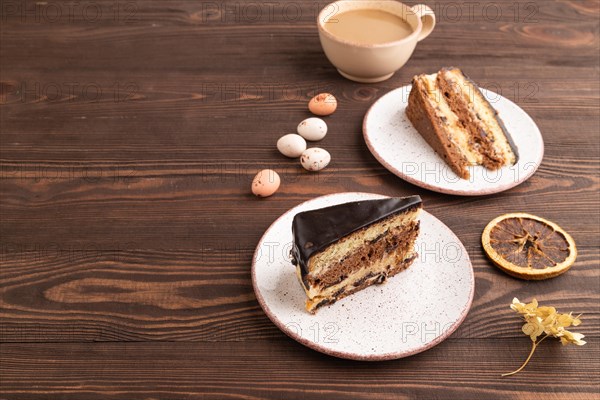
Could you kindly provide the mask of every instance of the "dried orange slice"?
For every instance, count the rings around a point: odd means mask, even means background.
[[[536,216],[524,213],[512,213],[499,216],[490,222],[483,231],[482,242],[484,250],[492,262],[498,267],[510,275],[527,280],[540,280],[555,277],[567,271],[573,264],[577,255],[577,251],[575,243],[571,236],[555,223]]]

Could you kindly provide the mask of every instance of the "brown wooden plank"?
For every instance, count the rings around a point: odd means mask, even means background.
[[[283,184],[278,196],[262,201],[252,201],[248,188],[255,171],[250,160],[239,164],[224,163],[221,169],[199,165],[181,170],[171,166],[174,176],[140,178],[135,170],[104,168],[89,173],[84,169],[38,171],[43,179],[29,178],[37,172],[25,172],[26,179],[17,178],[22,172],[14,172],[13,178],[2,181],[3,242],[25,246],[33,244],[47,245],[58,241],[66,246],[77,246],[77,241],[91,245],[107,242],[126,243],[136,242],[139,246],[195,249],[198,240],[231,238],[249,247],[256,243],[265,228],[283,212],[302,201],[318,195],[351,190],[395,195],[422,194],[426,208],[451,227],[468,246],[477,245],[482,230],[489,220],[504,212],[525,211],[541,215],[554,220],[572,233],[580,247],[597,245],[598,225],[581,216],[586,214],[598,221],[599,196],[598,164],[591,159],[580,158],[569,170],[562,159],[553,159],[547,156],[539,172],[529,181],[501,196],[481,198],[465,198],[433,194],[408,184],[377,167],[371,170],[352,168],[350,160],[342,160],[346,167],[333,167],[321,175],[311,175],[301,170],[296,162],[283,160],[263,165],[280,170]],[[248,224],[239,225],[239,217],[244,215]],[[61,172],[66,179],[44,178],[60,176]],[[476,207],[477,213],[467,212]],[[63,222],[57,226],[57,217]]]
[[[597,399],[600,372],[596,360],[600,354],[598,342],[589,343],[587,348],[563,347],[557,342],[543,343],[527,368],[527,373],[507,378],[499,377],[503,373],[513,370],[529,351],[530,341],[526,336],[518,339],[492,339],[494,345],[482,340],[449,340],[426,352],[402,360],[374,363],[340,360],[306,349],[289,339],[253,342],[181,343],[127,343],[4,345],[0,351],[3,382],[3,397],[14,399],[60,398],[65,399],[149,399],[235,398],[239,399],[280,398],[299,399],[310,398],[403,399],[416,398],[439,399],[458,398],[465,399],[498,398],[538,399],[541,393],[546,391],[551,399]],[[548,371],[549,367],[560,370],[561,381]]]

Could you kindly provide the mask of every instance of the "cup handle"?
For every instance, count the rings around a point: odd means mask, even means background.
[[[412,11],[419,17],[421,18],[422,23],[422,27],[421,31],[417,40],[420,41],[426,38],[433,30],[436,24],[436,18],[434,12],[431,8],[424,4],[419,4],[411,7]]]

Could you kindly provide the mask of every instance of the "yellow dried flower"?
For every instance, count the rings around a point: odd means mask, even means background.
[[[536,311],[536,315],[543,319],[544,319],[550,316],[556,315],[557,311],[554,307],[550,307],[542,306],[543,307],[538,307]]]
[[[516,298],[514,298],[510,308],[526,317],[532,316],[536,316],[536,311],[538,304],[536,299],[533,299],[531,303],[527,304],[522,303]]]
[[[577,326],[582,322],[577,318],[579,317],[573,317],[571,312],[570,314],[559,314],[557,318],[558,318],[558,324],[561,326],[566,327],[564,328],[571,326]]]
[[[504,374],[501,376],[507,376],[515,374],[521,371],[528,363],[539,344],[548,337],[552,337],[559,338],[563,345],[572,344],[581,346],[586,344],[583,334],[571,332],[566,329],[571,326],[577,326],[582,323],[578,316],[573,318],[572,313],[565,314],[561,314],[553,307],[539,306],[536,298],[527,304],[521,302],[516,298],[514,298],[510,308],[520,314],[523,318],[525,322],[521,330],[532,339],[532,348],[528,357],[520,368],[510,373]],[[539,339],[542,334],[546,334]]]
[[[538,336],[544,333],[544,326],[541,322],[543,321],[538,317],[533,317],[535,318],[528,319],[526,323],[523,325],[522,330],[526,335],[530,336],[531,340],[535,342]]]
[[[562,344],[565,345],[572,343],[581,346],[586,344],[586,341],[580,340],[584,338],[584,337],[585,336],[579,333],[575,333],[565,330],[564,330],[560,338]]]

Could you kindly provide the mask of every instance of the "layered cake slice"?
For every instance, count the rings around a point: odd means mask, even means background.
[[[306,309],[313,314],[317,308],[331,303],[376,283],[382,283],[388,278],[407,268],[416,257],[414,243],[419,232],[419,212],[421,208],[421,200],[419,196],[401,198],[391,198],[353,202],[300,213],[294,217],[292,225],[294,244],[292,250],[292,261],[296,266],[298,277],[307,295]]]
[[[406,111],[408,118],[428,144],[438,153],[457,175],[464,179],[470,178],[468,165],[481,165],[493,171],[508,165],[514,165],[518,159],[517,150],[496,110],[490,104],[476,85],[457,68],[444,68],[436,74],[415,76]]]

